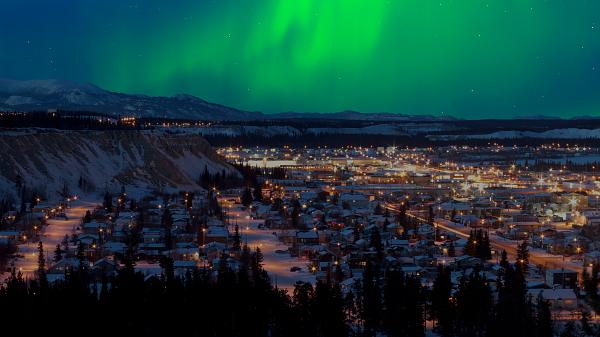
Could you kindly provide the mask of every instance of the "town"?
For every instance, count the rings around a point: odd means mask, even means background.
[[[199,190],[130,192],[125,184],[117,191],[107,190],[98,196],[73,194],[75,187],[66,185],[57,195],[43,195],[17,180],[15,187],[20,203],[3,199],[1,237],[3,293],[12,294],[23,280],[35,280],[38,291],[53,284],[68,284],[85,273],[86,283],[102,299],[128,275],[141,275],[143,282],[191,282],[197,278],[222,281],[229,272],[251,274],[287,295],[300,308],[304,298],[325,301],[327,310],[338,310],[343,318],[333,318],[325,331],[373,335],[382,330],[390,335],[472,336],[496,330],[499,335],[528,335],[551,336],[555,332],[590,335],[598,331],[596,311],[600,308],[598,291],[600,252],[597,242],[600,232],[600,188],[596,170],[597,149],[565,144],[553,144],[536,147],[509,147],[493,144],[484,147],[450,146],[435,148],[366,147],[270,148],[223,147],[216,150],[238,173],[211,173],[207,168],[198,178]],[[339,303],[315,298],[326,292],[339,293]],[[81,178],[77,190],[87,183]]]

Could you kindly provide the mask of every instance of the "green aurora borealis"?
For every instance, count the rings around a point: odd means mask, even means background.
[[[548,115],[567,117],[582,115],[600,115],[600,0],[369,0],[263,0],[179,1],[3,0],[0,16],[0,76],[20,79],[57,78],[91,82],[110,90],[155,95],[169,95],[184,92],[215,102],[244,109],[268,112],[331,112],[345,110],[415,114],[449,115],[465,118],[509,118],[513,116]]]

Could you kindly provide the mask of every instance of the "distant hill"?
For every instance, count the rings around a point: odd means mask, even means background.
[[[446,116],[441,117],[429,115],[410,115],[395,113],[365,113],[353,111],[341,111],[343,112],[327,113],[306,113],[292,112],[269,114],[264,117],[274,119],[279,118],[283,119],[302,118],[325,119],[353,120],[358,121],[379,121],[377,122],[385,121],[392,122],[396,121],[400,122],[413,121],[445,121],[457,120],[454,117]]]
[[[30,80],[24,81],[0,79],[0,111],[31,111],[53,109],[89,111],[120,115],[131,114],[141,117],[161,117],[183,119],[216,120],[253,120],[262,118],[263,114],[256,112],[248,112],[205,101],[194,96],[182,94],[169,97],[156,97],[118,93],[105,90],[88,83],[77,83],[59,80]]]
[[[309,113],[291,112],[271,114],[264,114],[260,112],[250,112],[206,101],[192,95],[180,94],[169,97],[158,97],[143,95],[112,92],[89,83],[79,83],[55,79],[43,80],[21,80],[0,79],[0,111],[44,111],[50,109],[97,112],[114,115],[135,115],[139,117],[149,117],[222,121],[241,121],[271,119],[331,119],[361,121],[432,121],[455,120],[451,117],[439,117],[424,115],[415,116],[391,113],[364,113],[352,111],[346,111],[334,113]]]

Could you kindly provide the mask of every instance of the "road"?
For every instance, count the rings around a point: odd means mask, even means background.
[[[288,246],[279,241],[273,233],[278,231],[263,229],[259,229],[258,225],[264,222],[264,220],[254,220],[250,219],[248,211],[242,210],[239,205],[233,205],[228,209],[228,213],[232,227],[229,231],[233,231],[233,226],[237,223],[240,229],[241,239],[243,243],[247,243],[252,250],[259,246],[264,256],[263,267],[268,273],[272,281],[278,288],[287,290],[291,294],[297,281],[315,283],[315,275],[309,272],[307,267],[308,261],[293,257],[287,252]],[[295,266],[302,267],[302,271],[292,272],[289,269]]]
[[[530,258],[529,256],[530,263],[543,266],[550,269],[558,269],[562,268],[574,270],[581,274],[584,269],[582,265],[566,260],[564,256],[550,254],[544,251],[530,248],[529,250]],[[516,257],[517,253],[517,248],[518,242],[513,240],[506,239],[493,233],[489,233],[490,244],[497,250],[505,250],[509,257]],[[434,222],[438,228],[457,235],[463,238],[469,238],[470,228],[449,221],[444,219],[436,218]],[[398,212],[399,208],[388,203],[384,206],[391,211]],[[429,222],[425,219],[407,212],[407,215],[425,223]]]
[[[22,255],[22,258],[17,258],[14,262],[14,266],[23,273],[23,276],[29,278],[35,277],[35,272],[38,267],[38,243],[40,240],[43,244],[45,257],[48,265],[53,258],[56,245],[61,243],[66,235],[70,235],[75,232],[87,210],[92,210],[96,205],[95,203],[81,200],[71,201],[71,207],[66,210],[67,220],[60,218],[52,218],[47,221],[48,225],[44,228],[37,241],[24,244],[18,246],[17,254]],[[4,282],[10,273],[5,273],[0,276],[0,281]]]

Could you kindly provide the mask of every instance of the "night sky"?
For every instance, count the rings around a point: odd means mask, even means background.
[[[3,0],[0,10],[0,77],[20,79],[40,79],[53,78],[90,82],[113,91],[159,95],[189,93],[211,101],[244,109],[268,112],[331,112],[345,110],[415,114],[450,115],[463,118],[478,118],[544,115],[567,117],[582,115],[600,115],[600,0],[436,0],[184,0],[174,1],[142,0],[135,2],[124,0]]]

